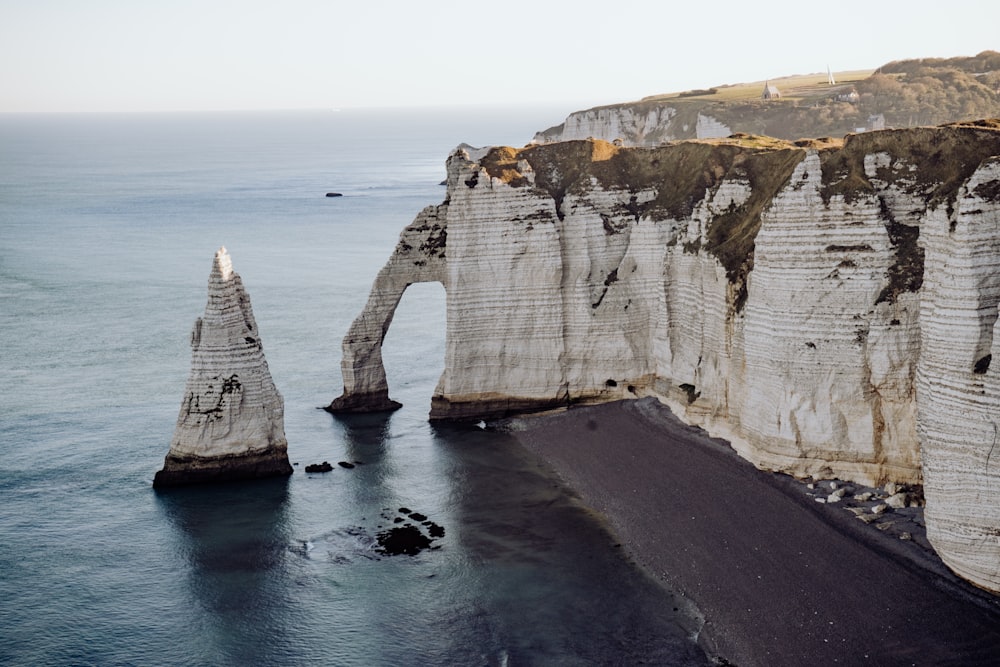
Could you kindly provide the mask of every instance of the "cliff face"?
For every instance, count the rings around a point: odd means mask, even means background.
[[[163,468],[153,479],[156,487],[285,475],[291,474],[283,423],[283,401],[271,378],[248,296],[225,248],[221,248],[215,256],[208,284],[208,299],[204,315],[196,320],[191,337],[192,363],[174,434]]]
[[[997,368],[990,366],[1000,282],[1000,128],[985,124],[850,135],[845,142],[782,142],[751,137],[630,150],[595,140],[493,150],[474,163],[461,150],[450,158],[447,201],[420,214],[375,282],[369,303],[344,340],[345,392],[332,409],[388,400],[379,347],[404,286],[422,280],[440,281],[447,290],[446,365],[432,404],[431,418],[486,418],[568,404],[656,394],[684,418],[730,439],[740,454],[760,467],[798,475],[837,476],[871,484],[924,482],[929,536],[950,567],[979,585],[1000,591],[1000,451],[995,451],[1000,390]]]
[[[613,142],[617,141],[626,146],[656,146],[671,140],[694,138],[722,138],[732,134],[731,128],[710,115],[697,112],[693,115],[682,113],[674,105],[658,105],[612,106],[572,112],[561,125],[536,133],[533,143],[547,143],[576,140],[597,139]]]
[[[992,362],[1000,352],[1000,341],[993,340],[1000,298],[1000,159],[994,158],[986,161],[959,189],[958,204],[949,216],[945,210],[929,216],[921,231],[925,234],[925,280],[920,307],[920,322],[923,339],[916,375],[919,435],[923,446],[923,468],[929,493],[926,514],[928,535],[947,564],[962,576],[993,590],[1000,590],[1000,449],[997,445],[1000,398],[1000,372]]]

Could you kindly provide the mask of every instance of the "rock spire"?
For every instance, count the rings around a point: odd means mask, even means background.
[[[287,457],[287,445],[283,424],[283,401],[272,380],[264,354],[248,296],[224,246],[216,253],[208,283],[208,299],[204,315],[196,320],[191,335],[192,363],[173,438],[163,468],[154,477],[154,488],[198,483],[288,475],[293,472]]]

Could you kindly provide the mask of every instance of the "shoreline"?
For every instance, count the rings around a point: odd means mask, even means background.
[[[978,589],[951,573],[921,539],[919,512],[900,513],[907,522],[881,530],[859,520],[841,504],[816,502],[821,490],[782,474],[761,471],[737,455],[728,443],[680,421],[661,403],[650,398],[575,408],[561,412],[506,420],[503,425],[522,445],[542,458],[585,504],[603,516],[635,562],[674,593],[691,602],[704,622],[697,641],[708,653],[736,665],[863,664],[924,665],[991,665],[1000,662],[1000,598]]]

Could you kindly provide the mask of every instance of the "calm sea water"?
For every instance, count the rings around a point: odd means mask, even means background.
[[[401,230],[422,207],[443,200],[444,158],[458,142],[523,144],[569,110],[493,111],[467,110],[144,115],[0,115],[0,663],[32,665],[470,665],[705,664],[705,658],[680,628],[673,598],[627,562],[600,523],[555,482],[544,466],[506,435],[460,426],[431,426],[426,419],[432,391],[444,364],[444,295],[440,285],[415,285],[406,293],[386,342],[385,359],[393,396],[405,406],[394,414],[338,419],[316,409],[340,393],[340,341]],[[291,479],[156,493],[150,483],[168,447],[188,371],[190,326],[203,310],[212,255],[226,244],[249,292],[274,380],[284,396],[290,458],[299,464]],[[403,506],[427,515],[447,531],[438,548],[412,556],[379,556],[372,536],[391,523]],[[304,465],[325,460],[363,461],[354,469],[307,476]]]

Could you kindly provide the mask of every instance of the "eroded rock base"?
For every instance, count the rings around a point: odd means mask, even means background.
[[[390,399],[387,392],[373,392],[358,394],[344,394],[334,400],[323,409],[333,414],[354,413],[383,412],[394,411],[402,407],[402,404],[394,400]]]
[[[517,415],[539,412],[567,406],[567,400],[565,396],[546,399],[537,399],[502,396],[491,397],[483,396],[468,400],[452,400],[436,394],[432,399],[429,418],[433,420],[446,421],[471,421],[500,419]]]
[[[199,457],[184,458],[167,455],[163,469],[156,473],[153,483],[154,488],[163,488],[232,481],[258,479],[292,475],[293,469],[288,460],[287,451],[283,449],[279,451],[270,451],[257,454],[248,454],[207,458]]]

